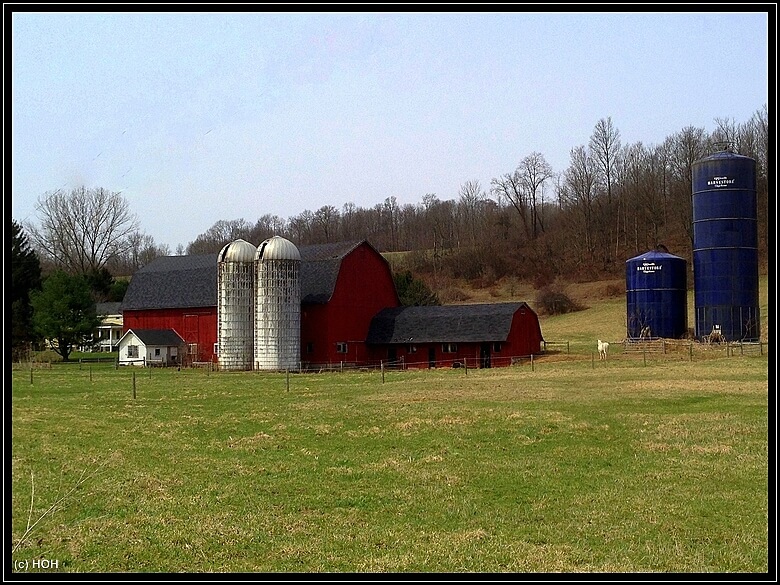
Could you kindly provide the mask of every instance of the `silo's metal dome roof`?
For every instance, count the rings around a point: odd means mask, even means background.
[[[665,252],[657,250],[652,250],[639,255],[635,257],[631,258],[626,261],[627,263],[631,262],[631,263],[640,261],[671,260],[669,259],[678,260],[684,260],[684,259],[670,253]]]
[[[295,260],[300,261],[301,257],[298,249],[291,241],[279,236],[273,236],[260,244],[257,249],[256,256],[256,260]]]
[[[242,239],[237,239],[223,247],[218,256],[218,262],[252,262],[255,258],[256,252],[257,250],[254,245]]]

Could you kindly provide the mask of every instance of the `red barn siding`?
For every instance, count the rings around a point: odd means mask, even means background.
[[[503,357],[529,356],[540,352],[540,348],[543,338],[537,314],[533,310],[526,306],[521,308],[514,314],[510,331],[506,341],[506,351],[508,355]]]
[[[213,350],[217,339],[217,315],[216,307],[199,308],[128,310],[123,312],[123,333],[130,329],[174,329],[188,344],[198,343],[198,354],[192,358],[196,361],[213,361],[215,358]]]
[[[317,364],[336,364],[342,361],[350,363],[364,363],[371,358],[365,342],[372,318],[383,308],[400,306],[389,265],[385,259],[367,243],[363,243],[342,259],[341,266],[331,299],[326,305],[303,305],[302,310],[301,355],[304,363]],[[337,352],[337,343],[347,343],[347,354]],[[308,351],[311,343],[313,351]]]

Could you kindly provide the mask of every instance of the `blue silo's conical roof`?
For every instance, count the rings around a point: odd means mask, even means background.
[[[669,253],[653,250],[631,258],[625,262],[646,261],[671,260],[672,259],[685,261],[684,259]]]

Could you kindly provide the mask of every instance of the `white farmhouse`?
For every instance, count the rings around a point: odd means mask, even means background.
[[[96,303],[96,314],[101,318],[101,322],[96,331],[93,339],[96,343],[96,350],[102,352],[109,352],[116,351],[118,342],[122,334],[123,324],[122,314],[119,302]]]

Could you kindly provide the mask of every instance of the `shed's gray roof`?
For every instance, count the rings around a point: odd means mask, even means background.
[[[201,307],[211,307],[217,305],[217,254],[160,257],[138,270],[132,277],[121,306],[121,310],[132,310]],[[332,296],[343,258],[364,242],[352,241],[300,247],[301,261],[301,303],[326,303]]]
[[[180,346],[186,343],[173,329],[130,329],[124,334],[126,335],[131,332],[137,336],[145,345],[174,346]]]
[[[410,306],[383,309],[372,319],[367,338],[367,344],[384,344],[468,342],[482,342],[505,341],[508,337],[515,312],[528,305],[523,302],[506,303],[438,306]]]

